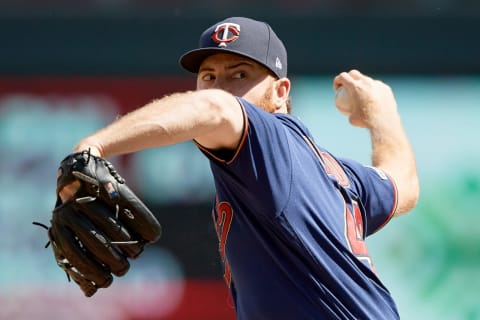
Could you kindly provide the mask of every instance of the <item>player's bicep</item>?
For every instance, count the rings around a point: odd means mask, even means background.
[[[343,165],[350,171],[349,176],[354,182],[355,188],[364,209],[365,219],[365,227],[366,235],[371,235],[388,223],[393,216],[395,212],[397,204],[397,190],[394,182],[382,171],[377,168],[366,166],[353,161],[342,160]]]
[[[211,150],[221,150],[219,149],[235,150],[238,146],[243,135],[245,118],[243,109],[237,98],[232,95],[220,90],[215,90],[209,97],[208,101],[209,105],[210,119],[209,123],[213,126],[214,130],[208,130],[202,135],[195,137],[196,143],[205,148]]]

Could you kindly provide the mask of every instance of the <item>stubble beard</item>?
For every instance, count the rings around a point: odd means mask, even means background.
[[[270,113],[274,113],[276,111],[276,107],[273,102],[272,99],[272,97],[271,90],[266,90],[264,94],[259,100],[257,104],[257,106],[266,111]]]

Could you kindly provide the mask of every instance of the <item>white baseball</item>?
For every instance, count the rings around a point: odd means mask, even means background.
[[[353,111],[350,97],[348,93],[344,88],[345,87],[340,87],[336,90],[335,97],[335,104],[338,110],[343,114],[348,116],[352,114]]]

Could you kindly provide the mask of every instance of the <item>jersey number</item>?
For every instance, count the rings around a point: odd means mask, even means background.
[[[224,277],[228,287],[230,287],[231,281],[231,276],[230,267],[225,252],[225,248],[228,235],[233,218],[233,210],[230,204],[226,202],[218,202],[215,207],[216,215],[214,212],[213,216],[215,227],[219,241],[219,250],[221,259],[224,265]]]
[[[350,250],[360,261],[365,261],[372,271],[376,272],[372,261],[369,255],[368,250],[363,237],[363,220],[359,205],[356,201],[352,200],[352,206],[350,207],[344,199],[345,210],[344,214],[345,224],[345,237]],[[306,138],[307,142],[316,154],[319,160],[324,168],[326,173],[337,181],[339,185],[345,188],[349,188],[349,181],[345,172],[338,162],[328,153],[320,151],[310,139]]]
[[[346,236],[351,252],[356,255],[357,258],[362,261],[365,261],[372,271],[376,272],[373,262],[370,256],[366,245],[363,236],[363,220],[359,206],[356,201],[352,201],[352,205],[353,211],[347,205],[345,212],[345,224]]]

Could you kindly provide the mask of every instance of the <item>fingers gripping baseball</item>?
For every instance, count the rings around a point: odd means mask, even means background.
[[[351,124],[355,126],[362,127],[371,128],[376,126],[390,117],[396,115],[396,102],[390,87],[381,81],[373,79],[361,73],[357,70],[352,70],[348,72],[343,72],[336,76],[333,83],[334,90],[336,91],[335,100],[335,104],[339,111],[348,116]]]

